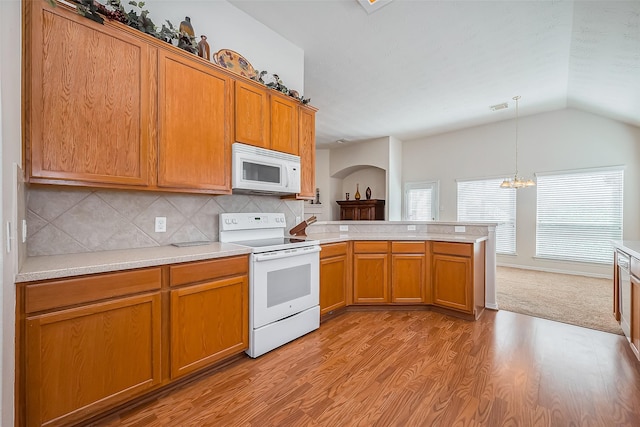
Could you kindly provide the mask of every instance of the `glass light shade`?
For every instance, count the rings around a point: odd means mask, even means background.
[[[500,185],[501,188],[514,188],[516,189],[528,187],[535,186],[535,182],[531,179],[521,178],[515,175],[513,179],[506,178]]]

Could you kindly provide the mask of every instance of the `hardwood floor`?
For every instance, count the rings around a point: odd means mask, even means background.
[[[504,311],[488,311],[475,323],[428,311],[380,311],[376,312],[348,312],[322,324],[320,329],[257,359],[244,358],[208,376],[188,384],[153,402],[95,425],[100,426],[488,426],[638,426],[640,422],[640,366],[623,337],[616,335]]]

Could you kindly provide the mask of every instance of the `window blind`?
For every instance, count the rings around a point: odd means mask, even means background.
[[[596,170],[542,175],[537,177],[536,257],[573,261],[611,264],[613,260],[610,240],[622,240],[623,210],[623,170],[619,168],[612,170]]]
[[[457,220],[463,222],[497,222],[501,223],[496,227],[496,252],[503,254],[515,254],[516,250],[516,189],[499,188],[503,178],[489,179],[457,181]]]

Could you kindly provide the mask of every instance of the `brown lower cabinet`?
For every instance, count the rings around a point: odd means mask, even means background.
[[[390,303],[401,304],[423,304],[430,302],[428,285],[430,281],[427,275],[427,264],[426,243],[422,241],[355,241],[354,245],[353,266],[353,304],[386,304]]]
[[[432,242],[433,279],[433,301],[434,305],[455,310],[472,315],[476,318],[484,311],[485,291],[485,263],[484,242],[472,243]]]
[[[415,241],[353,241],[353,246],[351,287],[352,305],[407,304],[432,305],[478,318],[484,309],[485,293],[485,242],[472,243]],[[323,286],[321,280],[321,296]]]
[[[349,267],[348,252],[348,242],[338,242],[340,243],[327,244],[323,245],[320,255],[320,305],[321,315],[346,306],[347,302],[347,283]]]
[[[248,348],[248,257],[244,255],[207,261],[37,282],[19,283],[17,290],[18,319],[17,332],[17,425],[36,426],[62,426],[78,424],[191,373],[213,365]]]

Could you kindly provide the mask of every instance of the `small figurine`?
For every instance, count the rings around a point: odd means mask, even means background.
[[[201,35],[201,39],[197,46],[198,46],[198,56],[199,56],[206,59],[206,60],[210,60],[210,47],[207,41],[207,36],[203,35]]]
[[[190,20],[190,17],[186,16],[184,21],[181,22],[179,28],[179,32],[182,33],[186,33],[192,37],[195,37],[195,33]]]

